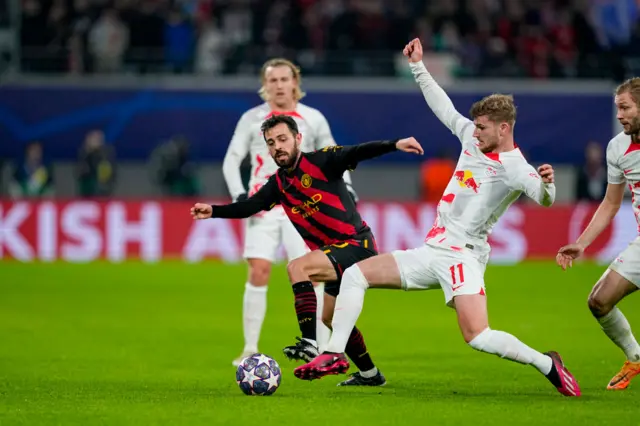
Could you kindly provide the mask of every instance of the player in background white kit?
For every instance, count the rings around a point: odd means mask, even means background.
[[[529,347],[512,335],[489,328],[485,291],[484,274],[490,250],[487,238],[493,226],[510,205],[523,193],[544,206],[551,206],[555,197],[553,167],[544,164],[536,171],[525,159],[515,144],[512,133],[516,115],[512,97],[503,95],[491,95],[473,105],[471,112],[474,123],[458,113],[448,96],[433,79],[422,62],[422,47],[419,39],[414,39],[404,49],[414,75],[429,106],[435,114],[459,139],[462,145],[456,170],[438,205],[436,221],[426,237],[425,244],[418,248],[374,256],[348,268],[343,275],[340,293],[337,298],[332,325],[333,332],[326,351],[307,364],[294,370],[296,377],[309,380],[332,374],[345,373],[349,366],[344,351],[349,334],[362,310],[367,288],[385,288],[411,290],[442,288],[447,305],[455,309],[464,339],[472,348],[520,363],[533,365],[565,396],[580,396],[579,386],[556,352],[541,353]]]
[[[633,210],[640,229],[640,78],[633,78],[624,82],[617,88],[615,98],[618,120],[623,126],[623,131],[609,141],[607,148],[608,185],[604,198],[588,226],[576,242],[560,248],[556,258],[557,263],[566,270],[602,232],[608,226],[619,210],[623,199],[626,180],[632,193]],[[606,389],[615,390],[627,389],[632,378],[640,373],[640,347],[631,330],[630,324],[616,305],[628,295],[638,290],[640,283],[640,237],[637,237],[609,266],[592,290],[588,299],[588,306],[604,332],[624,353],[627,358],[622,368],[609,382]]]
[[[276,58],[268,61],[262,66],[260,96],[264,99],[264,103],[245,112],[238,122],[223,162],[223,173],[229,192],[235,202],[254,194],[278,168],[271,157],[260,131],[261,124],[272,114],[285,114],[294,117],[303,136],[301,151],[307,152],[335,145],[328,122],[321,112],[299,102],[305,95],[300,88],[301,78],[299,69],[291,62],[285,59]],[[236,367],[243,358],[257,352],[260,333],[266,312],[267,300],[266,296],[271,266],[275,262],[278,248],[283,244],[289,261],[305,254],[308,248],[280,206],[246,220],[243,257],[248,261],[248,281],[245,285],[243,304],[243,326],[245,345],[241,355],[232,362]],[[321,322],[324,296],[323,285],[315,285],[318,304],[317,342],[321,349],[329,338],[329,329]],[[248,154],[251,161],[251,173],[248,192],[242,181],[239,167]],[[351,195],[357,200],[351,185],[350,174],[346,172],[344,178]]]

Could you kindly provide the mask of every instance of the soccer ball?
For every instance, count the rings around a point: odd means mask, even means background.
[[[281,370],[277,362],[273,359],[261,353],[256,353],[242,360],[236,371],[236,381],[241,390],[247,395],[261,395],[259,396],[271,395],[277,390],[281,382]]]

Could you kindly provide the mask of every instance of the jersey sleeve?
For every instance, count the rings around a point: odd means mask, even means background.
[[[615,150],[615,145],[610,142],[608,146],[606,151],[607,171],[607,179],[609,184],[620,184],[625,182],[625,176],[623,172],[618,163],[619,156],[616,155]]]
[[[321,160],[324,169],[334,176],[342,176],[346,170],[354,170],[360,162],[387,154],[397,150],[396,145],[397,140],[383,140],[381,141],[375,141],[349,146],[335,146],[327,147],[317,153],[321,156]]]
[[[212,206],[212,218],[247,218],[261,211],[269,211],[279,203],[279,190],[275,175],[272,175],[266,183],[252,196],[244,200],[225,205]]]
[[[421,61],[416,63],[410,63],[410,68],[416,81],[418,84],[428,105],[439,120],[449,128],[451,132],[457,136],[461,143],[469,141],[473,139],[474,123],[456,110],[451,100],[446,93],[433,78]]]
[[[516,190],[522,191],[530,198],[540,205],[547,207],[551,206],[555,202],[556,191],[555,184],[551,183],[544,183],[536,170],[530,164],[525,161],[518,161],[507,164],[507,176],[509,186]]]
[[[237,124],[232,138],[224,158],[222,168],[224,177],[227,187],[232,199],[236,199],[242,194],[246,193],[246,189],[243,183],[240,168],[243,161],[249,152],[251,140],[251,123],[246,112],[240,119]]]

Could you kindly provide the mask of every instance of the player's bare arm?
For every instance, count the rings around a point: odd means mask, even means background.
[[[575,243],[564,246],[560,248],[556,257],[556,261],[560,267],[564,270],[572,266],[572,260],[579,258],[584,252],[584,251],[609,225],[619,210],[623,199],[625,187],[624,183],[619,184],[608,184],[604,198],[587,227]]]

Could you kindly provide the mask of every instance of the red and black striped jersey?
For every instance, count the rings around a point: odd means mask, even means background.
[[[342,177],[346,170],[354,170],[361,161],[374,158],[396,150],[396,140],[370,142],[352,146],[332,146],[310,153],[301,153],[294,167],[288,169],[280,168],[257,193],[245,200],[221,206],[212,206],[212,218],[245,218],[264,210],[269,210],[277,205],[281,205],[289,218],[310,249],[314,250],[322,246],[350,240],[371,231],[359,214]]]

